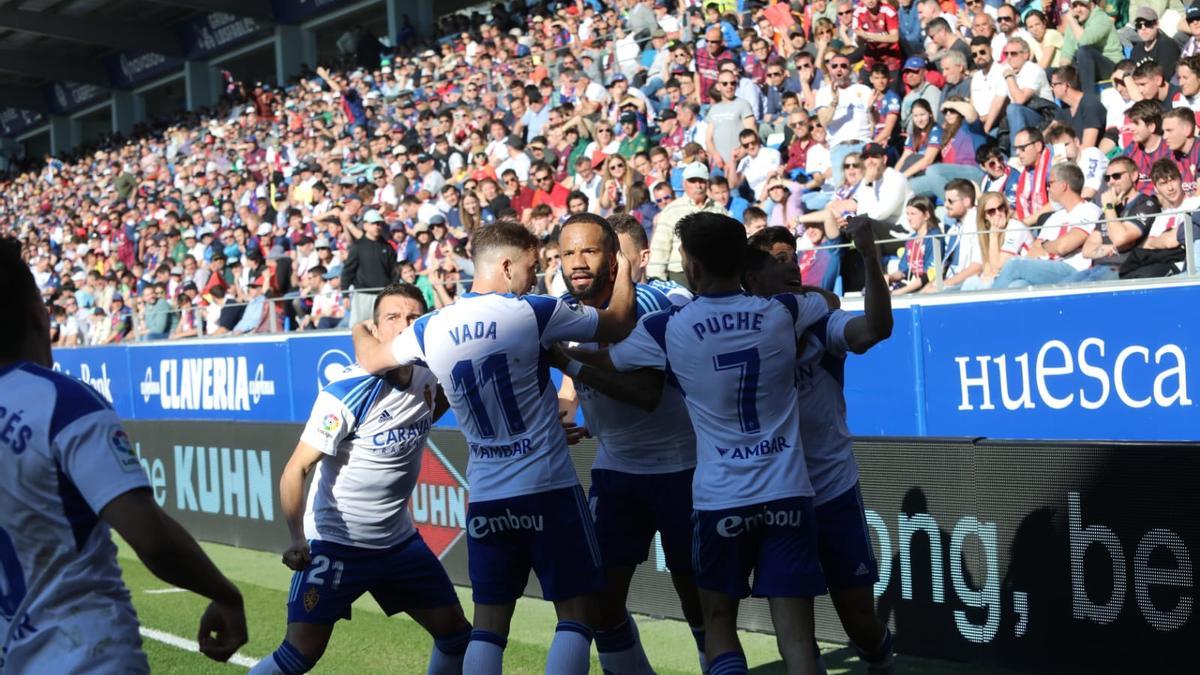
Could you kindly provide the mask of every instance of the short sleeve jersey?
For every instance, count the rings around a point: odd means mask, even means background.
[[[396,359],[401,365],[423,362],[438,377],[469,446],[468,479],[474,501],[488,501],[568,487],[578,483],[558,414],[557,393],[550,381],[548,347],[561,341],[592,341],[598,322],[598,313],[591,307],[569,305],[556,298],[536,295],[487,294],[465,293],[457,302],[419,319],[390,345]]]
[[[589,431],[599,442],[594,468],[637,474],[651,474],[683,471],[695,466],[696,442],[682,395],[675,383],[665,383],[659,406],[651,413],[605,395],[577,380],[575,386]],[[646,284],[637,284],[636,289],[636,308],[639,318],[657,312],[670,310],[675,306],[667,294]],[[577,345],[584,349],[596,349],[595,342]]]
[[[77,659],[62,650],[63,641],[54,637],[55,632],[73,633],[80,657],[93,664],[119,659],[120,650],[137,650],[137,620],[117,562],[109,528],[98,516],[112,500],[129,491],[149,486],[137,454],[112,407],[91,387],[70,377],[27,362],[0,368],[0,455],[4,455],[5,467],[0,473],[0,601],[0,652],[5,666],[13,672],[57,672]]]
[[[806,467],[797,420],[795,370],[798,338],[808,327],[830,314],[825,299],[787,294],[768,299],[737,293],[701,296],[683,308],[644,316],[631,335],[608,351],[614,367],[622,371],[645,367],[661,368],[677,380],[684,395],[697,440],[697,465],[693,480],[693,505],[700,510],[714,510],[756,504],[783,498],[814,495]]]
[[[845,327],[853,315],[840,310],[835,310],[808,328],[802,339],[796,367],[796,379],[800,431],[809,475],[815,494],[814,503],[819,505],[841,495],[858,481],[858,469],[854,455],[852,437],[847,425],[844,391],[844,364],[849,349],[845,336]]]
[[[422,465],[424,446],[432,421],[432,412],[438,383],[430,371],[415,365],[408,387],[399,388],[383,377],[374,376],[353,365],[327,385],[318,395],[300,439],[325,455],[316,467],[309,491],[304,519],[306,538],[365,548],[388,548],[402,543],[415,532],[407,506]]]

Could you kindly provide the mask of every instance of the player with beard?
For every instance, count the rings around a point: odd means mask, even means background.
[[[797,398],[801,438],[808,472],[814,488],[818,554],[833,604],[843,627],[872,675],[893,673],[892,636],[876,616],[873,601],[873,585],[878,579],[878,571],[866,523],[851,435],[847,425],[843,380],[844,364],[847,352],[862,353],[890,335],[892,327],[890,296],[877,255],[871,224],[866,217],[853,217],[847,230],[865,261],[864,314],[847,320],[843,331],[824,330],[844,320],[840,309],[811,328],[801,339],[796,366]],[[784,233],[762,231],[752,237],[743,274],[743,286],[754,295],[766,298],[793,291],[800,285],[793,237],[790,249]]]
[[[703,617],[692,571],[691,488],[695,463],[695,438],[681,393],[659,370],[644,369],[631,376],[610,373],[572,362],[563,364],[569,372],[559,393],[560,405],[572,419],[576,405],[582,405],[590,433],[600,441],[592,472],[590,502],[608,583],[597,624],[596,643],[603,672],[618,675],[652,672],[625,604],[635,567],[646,561],[656,532],[660,534],[666,560],[686,618],[696,640],[704,669]],[[582,214],[572,217],[559,233],[561,272],[568,289],[562,299],[599,309],[606,307],[612,294],[619,238],[607,220],[595,214]],[[672,301],[665,293],[641,282],[635,288],[638,317],[672,308]],[[572,346],[586,350],[598,349],[596,342]]]

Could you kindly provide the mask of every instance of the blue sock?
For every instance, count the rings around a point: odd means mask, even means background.
[[[557,625],[555,635],[548,653],[545,672],[549,675],[587,675],[590,668],[590,654],[593,635],[591,629],[581,623],[570,621],[560,621]]]
[[[635,675],[649,671],[647,660],[637,635],[632,617],[627,616],[626,620],[613,629],[606,631],[596,631],[595,641],[602,669],[606,675]]]
[[[879,644],[873,649],[869,651],[863,649],[859,646],[855,645],[859,658],[867,664],[869,675],[889,675],[894,672],[893,638],[889,628],[885,626],[885,633]]]
[[[733,651],[724,653],[712,659],[709,665],[709,671],[710,675],[748,675],[748,668],[745,656],[741,651]]]
[[[457,675],[462,673],[465,654],[471,639],[472,630],[468,627],[456,634],[441,638],[435,638],[429,665],[427,671],[427,675]]]
[[[470,632],[470,641],[463,660],[463,671],[476,675],[501,675],[502,671],[503,653],[507,643],[506,638],[486,630],[475,629]]]
[[[259,662],[250,672],[256,675],[278,673],[285,675],[301,675],[311,670],[315,666],[315,662],[309,660],[305,657],[293,646],[285,640],[281,644],[273,654]]]
[[[706,674],[710,672],[705,650],[705,631],[703,627],[698,628],[694,627],[690,627],[697,647],[701,673]]]

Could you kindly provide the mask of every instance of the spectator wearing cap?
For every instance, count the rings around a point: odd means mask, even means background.
[[[1096,82],[1111,78],[1115,64],[1123,58],[1124,53],[1112,20],[1102,8],[1094,6],[1092,0],[1071,0],[1070,11],[1061,18],[1064,37],[1062,58],[1078,67],[1083,92],[1096,92]]]
[[[883,146],[873,142],[865,145],[861,153],[863,168],[863,179],[852,197],[831,202],[828,208],[836,213],[845,212],[868,216],[878,224],[877,239],[882,240],[896,236],[893,225],[899,220],[905,206],[905,197],[908,193],[908,180],[901,172],[887,165],[887,152]]]
[[[622,130],[622,137],[616,153],[629,160],[637,153],[648,151],[649,147],[649,142],[645,134],[640,130],[638,115],[631,111],[621,112],[619,120]]]
[[[124,302],[124,296],[120,293],[114,293],[111,299],[106,330],[104,336],[103,344],[113,344],[125,341],[132,331],[133,325],[131,312]]]
[[[395,281],[396,265],[396,252],[383,238],[384,219],[378,211],[370,210],[363,216],[363,236],[353,241],[350,246],[346,260],[340,272],[341,287],[345,289],[353,288],[359,291],[355,293],[352,303],[351,324],[369,319],[372,314],[376,291]]]
[[[1185,9],[1183,23],[1176,35],[1176,39],[1182,39],[1184,35],[1191,35],[1184,43],[1181,49],[1181,58],[1200,55],[1200,0],[1192,3]]]
[[[270,314],[268,310],[266,296],[266,286],[267,280],[263,277],[259,276],[251,279],[246,286],[246,296],[242,299],[245,305],[239,319],[230,332],[236,335],[243,335],[256,332],[273,332],[270,323]]]
[[[432,194],[438,194],[443,186],[446,184],[446,177],[441,174],[437,169],[435,159],[430,155],[422,153],[418,156],[416,164],[420,182],[420,189]]]
[[[850,75],[850,58],[842,54],[834,54],[827,60],[827,82],[816,92],[816,110],[818,122],[827,129],[833,185],[842,184],[842,164],[846,155],[860,152],[864,146],[864,140],[872,137],[874,122],[871,115],[873,92],[870,87],[854,82]]]
[[[1137,38],[1133,45],[1128,58],[1137,66],[1145,62],[1154,62],[1162,68],[1164,79],[1169,81],[1174,79],[1181,54],[1181,45],[1162,31],[1159,13],[1151,6],[1143,5],[1134,10],[1132,22]]]
[[[683,285],[687,285],[679,250],[679,241],[675,232],[675,225],[686,215],[702,211],[730,215],[726,209],[712,200],[708,192],[710,175],[706,166],[698,162],[687,165],[683,171],[684,195],[667,204],[655,219],[654,228],[650,247],[651,251],[646,273],[649,278],[674,281]]]
[[[926,62],[923,57],[915,56],[909,58],[905,61],[901,77],[905,93],[900,103],[900,129],[907,133],[911,132],[911,119],[913,104],[916,100],[921,99],[927,102],[930,110],[935,111],[939,110],[942,97],[942,91],[926,79]]]

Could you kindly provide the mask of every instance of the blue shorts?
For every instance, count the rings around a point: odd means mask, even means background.
[[[531,569],[536,572],[545,600],[557,601],[604,590],[605,578],[593,524],[581,487],[577,486],[509,498],[470,503],[467,511],[468,562],[474,602],[481,604],[508,604],[523,595]]]
[[[307,568],[294,574],[288,599],[288,622],[331,624],[340,619],[351,619],[351,604],[368,591],[388,616],[407,610],[455,606],[459,604],[458,596],[443,567],[418,533],[392,548],[376,549],[350,546],[326,541],[310,541],[310,562]]]
[[[859,485],[857,484],[834,499],[816,507],[816,522],[819,559],[829,586],[834,589],[859,587],[872,585],[879,580],[878,565],[871,542]]]
[[[754,597],[814,597],[825,593],[826,588],[817,553],[817,538],[812,497],[793,497],[752,505],[712,511],[694,511],[694,537],[693,562],[697,587],[723,593],[736,598]],[[753,572],[753,587],[748,583]]]
[[[635,566],[647,560],[655,532],[660,533],[667,566],[673,574],[689,575],[693,573],[691,561],[692,542],[691,503],[693,469],[667,474],[633,474],[611,470],[593,469],[590,502],[603,562],[608,567]]]

